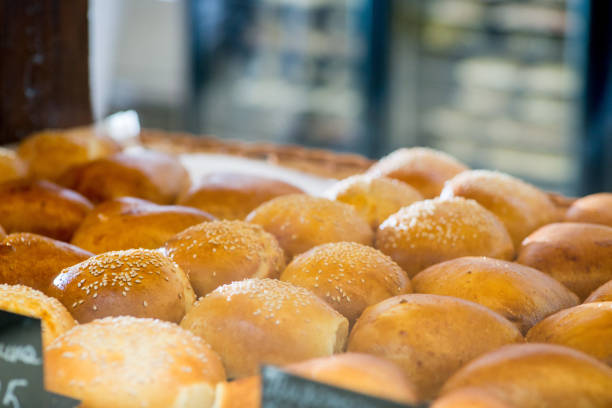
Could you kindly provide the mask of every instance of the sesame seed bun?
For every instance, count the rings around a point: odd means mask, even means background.
[[[122,197],[99,204],[84,220],[80,227],[75,233],[71,243],[94,253],[101,253],[110,251],[134,248],[141,248],[152,249],[161,247],[171,237],[190,226],[212,220],[213,216],[191,207],[158,205],[144,200],[128,197]]]
[[[6,181],[14,179],[25,177],[27,173],[27,167],[23,161],[19,158],[15,151],[1,147],[0,148],[0,183]]]
[[[503,402],[492,395],[487,393],[483,390],[466,388],[457,390],[434,401],[430,408],[517,408],[514,406]]]
[[[186,194],[179,200],[179,204],[198,208],[221,219],[243,219],[254,209],[263,203],[279,196],[304,192],[299,188],[282,181],[260,176],[241,173],[213,173],[205,176],[196,184],[192,186]]]
[[[612,301],[612,280],[611,280],[601,286],[591,293],[591,295],[586,299],[584,303],[608,301]]]
[[[240,221],[231,221],[225,220],[199,224],[186,229],[165,243],[164,249],[167,256],[181,267],[188,276],[197,296],[202,296],[224,284],[249,278],[277,278],[285,265],[284,254],[274,236],[264,231],[260,226]]]
[[[261,205],[248,215],[247,221],[260,225],[267,231],[275,236],[289,259],[318,245],[331,242],[337,242],[349,240],[367,245],[372,245],[373,233],[367,222],[360,216],[354,208],[346,204],[337,202],[322,198],[299,194],[294,194],[278,197]]]
[[[350,242],[340,242],[321,245],[295,257],[283,272],[280,279],[310,290],[347,318],[351,326],[366,307],[393,296],[412,292],[409,278],[403,270],[387,256],[372,247]]]
[[[583,197],[575,201],[568,209],[566,215],[565,220],[571,222],[593,223],[606,225],[612,228],[612,193],[599,193]]]
[[[482,256],[510,260],[515,256],[512,242],[503,224],[490,212],[473,200],[457,197],[445,200],[436,199],[417,202],[400,210],[382,223],[377,231],[375,246],[394,260],[412,277],[425,268],[440,262],[464,256]]]
[[[109,252],[92,257],[85,261],[65,269],[56,277],[50,290],[68,309],[80,324],[108,316],[128,315],[138,317],[149,317],[178,323],[195,302],[195,295],[186,275],[179,267],[158,251],[141,249],[132,249],[123,251]]]
[[[173,324],[156,320],[127,317],[117,317],[98,320],[78,326],[56,339],[46,350],[45,385],[48,390],[82,400],[82,408],[116,407],[129,408],[190,408],[194,407],[205,408],[212,407],[215,384],[226,379],[224,369],[217,355],[199,338]]]
[[[310,291],[281,281],[270,279],[247,279],[219,287],[197,302],[193,309],[183,319],[181,326],[202,337],[219,353],[230,378],[239,378],[257,374],[261,363],[283,365],[316,357],[328,356],[343,349],[348,332],[348,321],[342,316]]]
[[[393,297],[366,309],[351,331],[348,344],[348,351],[373,354],[390,360],[398,365],[416,386],[421,399],[429,399],[435,397],[441,387],[448,378],[464,364],[477,356],[509,343],[522,342],[523,338],[518,329],[507,320],[489,309],[475,303],[452,297],[433,295],[413,294]]]

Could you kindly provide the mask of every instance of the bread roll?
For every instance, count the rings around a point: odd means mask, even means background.
[[[138,317],[149,317],[178,323],[192,306],[196,299],[192,288],[184,272],[160,252],[154,250],[134,249],[123,251],[109,252],[92,257],[85,261],[65,269],[56,277],[50,290],[68,309],[80,324],[108,316],[128,315]]]
[[[0,239],[2,239],[6,237],[6,233],[2,227],[1,225],[0,228]]]
[[[612,369],[604,364],[585,354],[569,348],[551,344],[524,344],[506,346],[471,361],[446,382],[442,391],[442,395],[448,395],[462,389],[477,389],[494,396],[514,408],[549,408],[606,407],[612,406]]]
[[[46,130],[32,134],[19,145],[18,154],[29,165],[29,173],[33,178],[40,179],[56,180],[63,172],[73,166],[107,156],[119,151],[120,147],[111,139],[99,133],[93,127],[76,127],[78,128]]]
[[[47,390],[81,400],[83,408],[117,407],[126,408],[186,408],[190,407],[207,408],[213,405],[215,384],[226,379],[224,370],[218,356],[199,338],[173,324],[150,319],[142,319],[130,317],[118,317],[98,320],[78,326],[56,339],[46,350],[45,383]]]
[[[373,233],[366,221],[349,205],[321,198],[298,194],[278,197],[261,205],[248,215],[247,221],[261,225],[264,229],[275,236],[289,259],[313,247],[326,243],[344,241],[348,240],[368,245],[372,243]]]
[[[197,296],[202,296],[224,284],[249,278],[278,278],[285,265],[284,254],[274,236],[264,231],[260,226],[240,221],[229,221],[225,220],[199,224],[188,228],[165,243],[165,252],[170,259],[178,264],[187,274]]]
[[[387,177],[397,179],[410,185],[416,189],[426,198],[432,198],[439,195],[443,187],[445,182],[461,172],[468,170],[468,167],[458,161],[445,153],[427,148],[419,147],[413,148],[403,148],[393,152],[376,163],[368,170],[368,174],[377,177]]]
[[[159,248],[171,237],[190,226],[212,220],[212,216],[194,208],[179,206],[162,206],[147,201],[129,197],[124,197],[111,200],[98,205],[84,220],[80,228],[76,231],[72,240],[73,244],[95,253],[134,248],[144,248],[148,249]]]
[[[534,232],[524,240],[520,248],[517,262],[530,266],[552,276],[578,295],[580,299],[584,299],[595,289],[612,278],[612,227],[592,224],[570,223],[557,223],[545,226]]]
[[[27,168],[25,164],[18,156],[13,150],[8,149],[0,147],[0,183],[10,180],[25,177],[27,173]]]
[[[537,270],[515,263],[484,257],[463,257],[433,265],[416,275],[413,280],[414,292],[421,293],[451,296],[473,301],[489,308],[511,321],[524,333],[535,324],[547,316],[558,311],[578,304],[578,297],[553,278]]]
[[[257,375],[232,381],[222,382],[217,384],[215,396],[215,402],[212,408],[260,408],[262,404],[261,376]]]
[[[244,219],[250,212],[261,204],[276,197],[289,194],[304,193],[299,188],[279,180],[243,173],[213,173],[205,176],[196,184],[192,186],[186,194],[179,200],[179,204],[198,208],[211,214],[220,219]]]
[[[440,262],[464,256],[482,256],[510,260],[514,257],[513,244],[505,228],[498,218],[474,201],[458,197],[445,200],[436,199],[417,202],[402,209],[388,218],[377,230],[375,246],[394,260],[412,277],[427,267]]]
[[[479,389],[468,389],[460,389],[442,397],[434,401],[430,408],[517,408],[501,401],[492,395],[485,392]]]
[[[109,157],[99,159],[67,170],[59,179],[60,184],[77,191],[87,197],[93,202],[97,203],[119,197],[128,196],[145,199],[160,204],[171,204],[175,202],[179,194],[188,188],[190,183],[188,173],[177,159],[162,152],[142,150],[125,153],[118,153]]]
[[[271,279],[248,279],[221,286],[197,302],[195,306],[183,319],[181,326],[202,337],[219,353],[230,378],[239,378],[257,374],[260,363],[283,365],[316,357],[328,356],[343,349],[348,331],[348,321],[313,293],[285,282]]]
[[[412,292],[409,278],[403,270],[388,257],[375,249],[364,245],[348,242],[340,242],[321,245],[310,250],[294,258],[283,272],[280,279],[310,290],[347,318],[351,326],[366,307],[393,296]]]
[[[606,225],[612,228],[612,193],[599,193],[583,197],[577,200],[571,205],[566,214],[565,220],[571,222],[576,222],[600,224]]]
[[[386,358],[400,366],[407,376],[416,385],[421,400],[435,397],[443,383],[465,363],[479,355],[495,349],[505,344],[523,341],[523,337],[517,328],[504,318],[491,310],[475,303],[452,297],[432,295],[414,294],[393,297],[366,309],[358,320],[350,334],[347,351],[367,353]]]
[[[62,304],[58,300],[48,296],[32,288],[20,285],[12,285],[0,284],[0,310],[4,310],[10,312],[27,316],[41,319],[42,335],[42,342],[43,348],[50,344],[55,338],[74,327],[76,323],[74,319]]]
[[[0,184],[0,223],[8,233],[19,232],[30,232],[39,234],[63,241],[69,241],[75,231],[93,206],[87,199],[75,192],[65,189],[46,181],[35,181],[20,179]]]
[[[326,197],[341,202],[351,205],[357,210],[359,214],[369,222],[371,227],[375,229],[388,217],[403,207],[423,199],[420,193],[412,187],[400,181],[384,177],[376,178],[366,175],[356,175],[343,180],[337,183],[325,192]]]
[[[558,221],[561,217],[556,207],[546,194],[532,185],[505,174],[486,170],[474,170],[461,173],[447,182],[441,194],[441,198],[460,197],[473,199],[497,216],[504,224],[510,235],[515,246],[518,247],[523,239],[532,232],[541,226],[553,222]]]
[[[591,293],[589,297],[583,303],[608,301],[612,301],[612,280],[611,280],[601,286]]]
[[[526,339],[531,342],[554,343],[570,347],[591,355],[607,364],[612,366],[612,302],[596,302],[581,305],[560,311],[543,320],[529,330]]]
[[[74,265],[87,259],[94,254],[72,245],[36,234],[24,233],[15,233],[8,236],[0,242],[0,283],[25,285],[49,294],[48,290],[54,279],[64,268]]]

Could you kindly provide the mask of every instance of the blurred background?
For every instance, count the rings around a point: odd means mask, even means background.
[[[225,138],[292,143],[360,153],[375,158],[402,146],[425,145],[444,150],[475,168],[489,168],[511,173],[547,189],[573,195],[612,189],[612,88],[610,79],[612,7],[609,1],[555,0],[90,0],[90,69],[94,116],[98,119],[119,110],[136,109],[144,127],[186,131]]]

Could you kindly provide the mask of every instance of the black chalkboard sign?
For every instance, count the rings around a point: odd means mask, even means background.
[[[0,408],[71,408],[79,406],[79,401],[45,391],[44,386],[41,326],[41,320],[0,310]]]
[[[372,408],[425,408],[429,405],[408,405],[386,400],[313,381],[293,375],[272,366],[263,366],[261,370],[262,386],[262,408],[345,408],[349,407]]]

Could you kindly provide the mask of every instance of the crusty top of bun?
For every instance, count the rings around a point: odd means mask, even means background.
[[[589,297],[583,303],[608,301],[612,301],[612,280],[611,280],[601,286],[591,293]]]
[[[198,407],[207,408],[212,405],[215,384],[225,379],[224,369],[217,355],[199,338],[173,324],[156,320],[129,317],[125,316],[98,320],[78,326],[56,339],[46,350],[45,385],[48,390],[83,400],[83,407],[162,408],[185,408]]]
[[[568,209],[565,217],[566,221],[575,222],[580,222],[600,224],[606,225],[612,227],[612,193],[598,193],[583,197],[575,201]]]
[[[6,148],[0,147],[0,183],[8,180],[21,178],[27,175],[27,168],[25,164],[18,156],[14,151]]]

